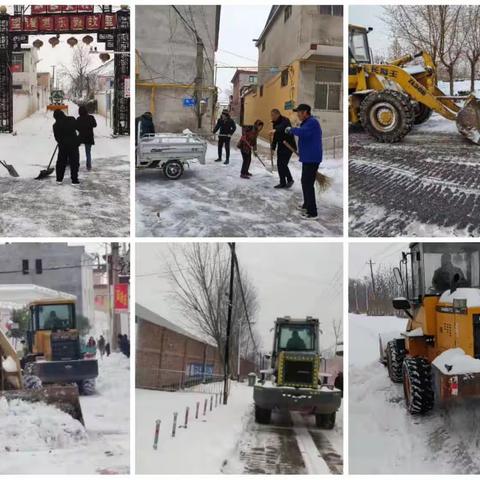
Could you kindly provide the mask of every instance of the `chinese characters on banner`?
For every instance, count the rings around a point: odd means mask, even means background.
[[[127,311],[129,307],[128,295],[128,291],[129,285],[127,284],[115,284],[114,297],[114,307],[115,311]]]
[[[58,12],[61,14],[49,15],[27,15],[22,17],[18,16],[9,17],[10,25],[9,29],[11,32],[48,33],[56,33],[82,31],[115,30],[117,25],[117,18],[115,13],[97,14],[93,13],[89,14],[66,13]]]

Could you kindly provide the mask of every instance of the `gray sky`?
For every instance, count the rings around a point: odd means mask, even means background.
[[[234,6],[222,5],[220,23],[219,48],[215,56],[215,62],[220,66],[241,66],[245,67],[250,66],[257,67],[258,50],[252,40],[258,38],[263,29],[271,7],[266,5],[256,6]],[[218,68],[217,75],[217,85],[220,89],[220,101],[228,100],[228,96],[225,98],[225,91],[232,88],[230,81],[235,73],[235,68]]]
[[[342,245],[337,243],[333,244],[317,243],[237,243],[237,252],[239,263],[256,286],[258,292],[260,308],[255,327],[261,338],[265,349],[270,349],[272,340],[270,330],[276,317],[288,315],[295,317],[315,316],[320,319],[324,336],[320,338],[322,350],[333,345],[332,318],[342,318],[342,269]],[[171,321],[185,327],[189,324],[181,317],[169,293],[173,287],[164,273],[171,244],[149,244],[136,245],[136,301]],[[138,275],[148,274],[161,271],[159,276],[138,277]]]
[[[383,243],[355,243],[349,244],[349,278],[354,279],[359,279],[370,275],[370,267],[366,264],[370,259],[375,263],[374,267],[374,271],[381,265],[388,267],[398,266],[400,258],[401,252],[408,250],[408,243],[393,242]]]
[[[368,35],[370,47],[374,54],[387,55],[389,44],[390,46],[391,40],[387,25],[382,21],[383,11],[383,7],[379,5],[353,5],[349,7],[349,23],[359,25],[366,27],[372,27],[373,29]]]

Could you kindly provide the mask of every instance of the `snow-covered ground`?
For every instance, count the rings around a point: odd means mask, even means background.
[[[70,474],[129,473],[130,453],[130,436],[129,432],[130,416],[129,360],[123,354],[115,353],[99,361],[99,376],[97,380],[97,393],[93,396],[80,398],[85,424],[85,429],[79,422],[52,406],[18,401],[0,401],[0,474]]]
[[[52,128],[54,122],[52,113],[41,110],[13,126],[17,135],[0,134],[0,159],[14,166],[20,176],[16,178],[10,177],[5,169],[0,166],[0,193],[2,200],[2,207],[0,213],[0,235],[5,237],[18,236],[66,236],[89,237],[127,236],[129,232],[129,137],[111,138],[111,130],[103,116],[95,115],[98,126],[95,130],[95,144],[92,148],[93,170],[88,173],[85,167],[85,156],[84,147],[80,145],[80,186],[71,186],[68,168],[62,186],[55,183],[55,173],[43,180],[34,180],[42,169],[46,168],[56,146]],[[69,103],[69,114],[76,117],[78,109],[76,105]],[[55,166],[56,157],[51,166]]]
[[[315,428],[313,416],[303,416],[297,413],[289,414],[272,414],[272,425],[259,425],[255,423],[253,412],[253,389],[245,384],[233,382],[227,406],[220,404],[210,412],[208,403],[207,414],[203,416],[204,399],[209,401],[210,395],[197,392],[162,392],[136,389],[136,472],[140,474],[184,474],[307,473],[342,473],[342,449],[343,420],[342,409],[337,413],[337,426],[331,432]],[[153,448],[156,419],[161,421],[158,449]],[[178,424],[175,437],[172,438],[173,413],[178,412]],[[186,407],[190,407],[188,428],[183,428]],[[195,420],[196,402],[200,402],[200,417]]]
[[[215,162],[217,155],[216,144],[208,143],[206,164],[193,163],[178,181],[167,180],[159,170],[140,170],[136,176],[136,209],[137,235],[144,237],[157,236],[185,237],[284,236],[292,237],[329,236],[342,236],[343,179],[341,159],[325,158],[319,170],[333,179],[333,186],[325,192],[317,192],[318,221],[304,221],[295,207],[303,201],[301,190],[301,164],[294,155],[289,163],[296,184],[290,189],[272,189],[278,182],[278,174],[267,171],[257,159],[253,156],[251,170],[253,176],[250,180],[240,179],[241,152],[235,148],[236,142],[233,138],[229,166]],[[270,162],[268,143],[261,141],[259,145],[259,154],[268,167]]]
[[[438,408],[423,417],[409,415],[405,409],[402,385],[391,382],[383,365],[379,363],[379,334],[390,336],[405,329],[406,320],[395,317],[372,317],[350,314],[349,319],[350,352],[349,424],[349,472],[355,474],[471,474],[480,472],[480,461],[478,455],[478,446],[480,442],[480,401],[470,401],[452,407],[448,410]]]

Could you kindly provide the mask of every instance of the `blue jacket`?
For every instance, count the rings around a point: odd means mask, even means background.
[[[318,120],[311,116],[301,123],[300,127],[290,129],[290,133],[298,137],[298,146],[300,161],[303,163],[322,163],[322,132],[320,124]]]

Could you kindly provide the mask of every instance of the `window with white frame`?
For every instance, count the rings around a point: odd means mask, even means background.
[[[315,74],[315,98],[314,107],[316,110],[331,111],[341,111],[342,70],[340,69],[326,68],[321,66],[317,66]]]

